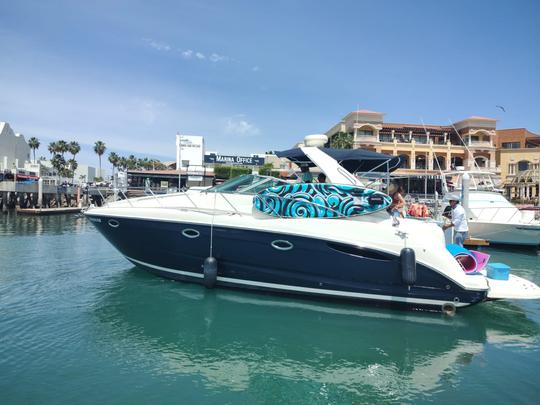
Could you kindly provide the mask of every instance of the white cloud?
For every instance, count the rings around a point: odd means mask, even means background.
[[[193,57],[193,53],[195,53],[190,49],[187,50],[183,51],[182,50],[181,55],[186,59],[191,59]]]
[[[212,62],[217,62],[226,61],[228,58],[222,55],[220,55],[216,53],[212,53],[209,57],[209,60]]]
[[[228,118],[226,124],[225,129],[225,133],[227,134],[243,136],[256,136],[260,134],[260,129],[256,126],[246,120],[244,115],[236,115],[236,116]]]
[[[157,41],[147,38],[143,39],[143,41],[149,46],[154,49],[158,51],[168,52],[172,49],[171,46],[166,43]]]
[[[162,102],[150,99],[142,98],[133,98],[126,103],[122,105],[122,110],[133,117],[133,119],[138,120],[146,125],[151,125],[155,123],[163,109],[166,108],[166,104]]]
[[[179,49],[180,54],[183,58],[188,60],[193,59],[203,60],[207,60],[214,63],[223,62],[231,60],[229,57],[213,52],[211,54],[207,55],[199,51],[195,51],[190,49],[183,50]]]
[[[258,72],[260,70],[259,66],[253,66],[251,70],[254,72]]]

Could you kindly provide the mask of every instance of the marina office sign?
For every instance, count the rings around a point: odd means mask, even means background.
[[[223,155],[213,154],[209,154],[204,156],[204,163],[219,164],[246,165],[253,166],[260,166],[264,165],[265,158],[259,157],[243,156]]]

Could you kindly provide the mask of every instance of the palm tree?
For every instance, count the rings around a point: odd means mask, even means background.
[[[57,151],[58,147],[56,142],[50,142],[48,146],[48,150],[53,156]]]
[[[66,162],[62,155],[55,153],[51,159],[50,162],[54,169],[56,169],[56,173],[60,176],[64,174]]]
[[[99,174],[102,179],[101,159],[101,156],[105,153],[106,149],[106,146],[104,142],[100,141],[96,141],[94,147],[94,152],[98,155],[99,159]]]
[[[111,152],[109,155],[108,159],[109,161],[112,165],[112,173],[114,179],[114,175],[115,167],[118,165],[120,157],[115,152]]]
[[[138,162],[137,158],[133,155],[129,155],[127,159],[128,168],[131,169],[137,169],[138,163]]]
[[[81,148],[78,142],[73,141],[68,144],[68,151],[73,155],[73,159],[75,159],[76,155],[80,152]]]
[[[34,137],[31,137],[28,142],[29,147],[32,149],[33,153],[33,157],[34,163],[36,162],[35,153],[36,149],[38,149],[40,145],[40,143],[38,139]]]
[[[128,167],[128,162],[126,158],[124,157],[120,157],[119,159],[118,166],[123,169],[121,170],[126,170]]]
[[[74,177],[76,168],[77,170],[78,165],[77,161],[75,159],[71,159],[67,161],[67,163],[68,171],[71,176],[72,180],[72,183],[74,183]]]
[[[56,148],[57,146],[56,152],[62,155],[63,158],[64,154],[65,153],[68,151],[68,144],[67,142],[63,140],[58,140],[60,141],[56,142]]]

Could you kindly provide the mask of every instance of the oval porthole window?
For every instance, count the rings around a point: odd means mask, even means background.
[[[272,247],[278,250],[285,251],[291,250],[294,246],[292,243],[286,240],[274,240],[271,244]]]
[[[200,236],[200,232],[195,229],[188,228],[183,230],[182,231],[182,235],[188,238],[196,238]]]
[[[120,224],[118,220],[113,219],[109,219],[108,221],[108,225],[114,228],[118,228]]]

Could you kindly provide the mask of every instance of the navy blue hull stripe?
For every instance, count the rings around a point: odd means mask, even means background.
[[[218,276],[216,281],[230,284],[257,287],[265,289],[323,295],[327,296],[373,300],[389,302],[398,302],[408,304],[433,305],[442,305],[449,302],[439,300],[405,297],[377,294],[373,294],[333,290],[305,287],[280,284]],[[153,269],[161,271],[199,279],[203,279],[204,274],[173,269],[155,265],[148,263],[126,256],[127,259],[134,263]],[[457,307],[464,307],[472,304],[471,303],[461,302],[452,302]]]

